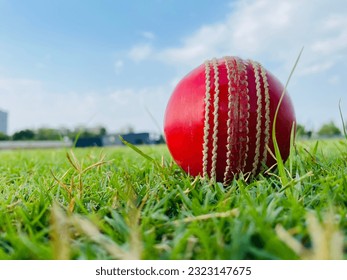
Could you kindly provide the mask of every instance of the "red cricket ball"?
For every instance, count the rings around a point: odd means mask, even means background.
[[[281,97],[284,87],[273,75],[257,62],[250,60],[243,60],[237,57],[226,57],[207,61],[192,71],[178,83],[167,105],[164,122],[164,132],[169,150],[176,163],[192,176],[205,176],[226,184],[239,172],[256,174],[276,163],[268,150],[274,151],[272,136],[272,130],[275,112]],[[287,92],[283,98],[279,108],[276,124],[276,137],[283,160],[286,160],[289,154],[291,129],[295,123],[295,113],[290,99]]]

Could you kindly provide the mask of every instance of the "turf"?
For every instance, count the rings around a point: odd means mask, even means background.
[[[275,169],[254,178],[238,178],[226,186],[199,178],[190,178],[173,162],[165,146],[140,146],[136,152],[132,147],[51,150],[0,151],[0,259],[347,259],[347,140],[300,141],[293,147],[291,155],[281,171]]]

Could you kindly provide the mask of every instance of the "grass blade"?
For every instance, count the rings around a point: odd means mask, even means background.
[[[121,136],[119,136],[119,138],[123,144],[127,146],[137,153],[143,157],[147,160],[152,162],[158,167],[160,167],[160,164],[153,158],[143,152],[138,148],[134,145],[128,142]]]
[[[281,104],[285,95],[286,91],[287,88],[293,74],[299,61],[304,48],[302,48],[297,58],[288,78],[282,93],[278,104],[275,112],[272,129],[272,137],[275,153],[276,158],[277,160],[277,164],[279,172],[279,174],[282,180],[283,185],[287,184],[289,180],[286,173],[283,160],[280,151],[276,137],[276,128],[277,118]]]
[[[341,102],[341,98],[339,101],[339,110],[342,123],[342,124],[344,135],[347,141],[347,135],[346,124],[344,120],[344,118],[342,113]]]
[[[66,260],[70,259],[70,247],[71,249],[70,240],[70,234],[67,216],[65,214],[59,205],[54,201],[51,211],[51,240],[54,257],[54,259],[59,260]]]

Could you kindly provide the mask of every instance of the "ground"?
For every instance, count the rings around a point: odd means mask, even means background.
[[[333,140],[298,141],[293,147],[291,155],[285,165],[253,178],[238,178],[226,186],[199,178],[190,178],[172,160],[165,146],[139,146],[137,150],[133,147],[44,150],[0,151],[0,259],[328,259],[347,259],[347,139]]]

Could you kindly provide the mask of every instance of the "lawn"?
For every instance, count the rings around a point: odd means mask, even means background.
[[[77,149],[0,151],[0,259],[328,259],[347,259],[347,140],[299,141],[293,148],[284,173],[273,170],[264,175],[246,179],[241,177],[227,186],[188,176],[173,162],[165,146],[139,146],[143,154],[135,151],[130,147]]]

